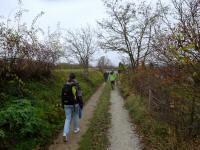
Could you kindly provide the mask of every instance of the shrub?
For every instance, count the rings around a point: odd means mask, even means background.
[[[19,132],[21,136],[33,136],[36,134],[40,133],[40,129],[45,127],[45,122],[41,120],[43,118],[39,119],[38,110],[32,106],[30,101],[25,99],[21,99],[21,100],[14,101],[9,107],[3,109],[0,113],[0,125],[1,127],[5,127],[6,124],[9,128],[7,132],[12,132],[13,135],[17,134]]]

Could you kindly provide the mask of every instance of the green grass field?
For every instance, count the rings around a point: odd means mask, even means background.
[[[62,129],[63,124],[65,115],[61,106],[61,89],[66,81],[70,72],[74,71],[76,75],[82,89],[83,93],[83,98],[84,102],[86,102],[103,80],[102,74],[98,71],[92,70],[90,72],[89,80],[84,78],[80,70],[54,70],[51,78],[40,80],[41,81],[35,80],[21,81],[22,83],[20,85],[23,90],[23,95],[21,94],[16,95],[16,91],[18,86],[15,87],[16,83],[5,86],[8,89],[12,89],[8,92],[0,93],[4,95],[6,102],[1,108],[0,115],[0,149],[31,150],[37,145],[44,146],[51,142],[59,130]]]

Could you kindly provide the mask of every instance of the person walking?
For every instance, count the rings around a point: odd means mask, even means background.
[[[107,82],[108,78],[108,72],[104,72],[103,77],[104,75],[104,81]]]
[[[81,132],[78,124],[78,118],[81,117],[80,112],[82,112],[83,107],[82,92],[78,82],[74,73],[70,73],[69,78],[66,83],[62,89],[62,105],[64,109],[66,117],[64,127],[63,135],[63,139],[65,142],[68,141],[68,136],[69,136],[71,117],[73,113],[74,132],[75,133]]]
[[[112,71],[109,75],[109,77],[108,78],[111,84],[111,87],[113,91],[115,87],[116,78],[116,74]]]

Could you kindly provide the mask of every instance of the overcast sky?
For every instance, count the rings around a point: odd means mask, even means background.
[[[58,22],[60,22],[62,27],[69,29],[76,29],[87,24],[90,25],[95,28],[96,26],[96,20],[100,20],[106,16],[105,7],[104,9],[103,2],[100,0],[23,0],[23,8],[25,8],[30,11],[28,11],[25,15],[24,14],[23,21],[29,24],[31,23],[34,17],[42,11],[44,11],[45,14],[39,19],[38,24],[43,30],[47,31],[47,28],[50,26],[51,30],[55,29]],[[6,18],[10,17],[11,19],[14,14],[17,6],[18,1],[16,0],[0,0],[0,16],[4,16]],[[103,52],[96,54],[95,58],[97,58],[103,55],[104,55],[108,56],[111,60],[113,64],[118,65],[118,64],[120,60],[120,55],[113,53],[104,54]]]
[[[101,0],[23,0],[23,7],[29,10],[29,12],[24,15],[24,20],[27,22],[31,22],[34,17],[42,11],[46,12],[45,13],[43,17],[39,19],[39,23],[45,30],[48,26],[52,26],[50,27],[55,29],[57,22],[61,22],[61,25],[67,28],[77,28],[81,26],[82,25],[89,24],[93,26],[95,26],[96,20],[100,19],[105,16],[105,12],[103,4]],[[1,3],[0,8],[0,14],[6,17],[8,16],[11,11],[17,7],[18,0],[0,0]],[[12,15],[15,12],[13,11]]]

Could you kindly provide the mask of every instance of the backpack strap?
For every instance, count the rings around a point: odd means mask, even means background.
[[[73,86],[72,87],[72,93],[76,100],[77,100],[77,95],[76,97],[77,93],[77,90],[75,85]]]

